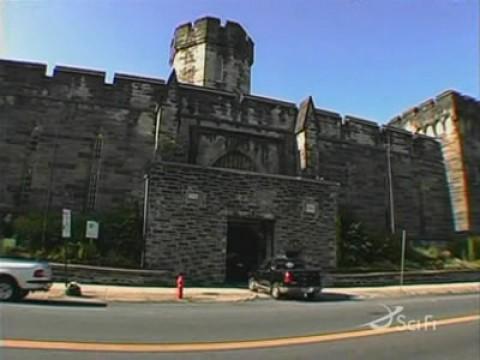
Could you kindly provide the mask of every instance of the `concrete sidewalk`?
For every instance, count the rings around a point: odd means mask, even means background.
[[[46,293],[31,293],[27,299],[55,301],[65,301],[79,299],[108,302],[176,302],[176,288],[111,286],[103,285],[81,285],[82,291],[82,297],[65,297],[65,285],[61,283],[55,283],[50,291]],[[435,284],[395,286],[352,288],[324,288],[318,298],[319,301],[357,299],[389,298],[407,296],[438,295],[475,293],[480,294],[480,282],[473,282],[469,283]],[[246,289],[228,288],[185,288],[183,302],[236,302],[271,298],[266,293],[255,293]]]

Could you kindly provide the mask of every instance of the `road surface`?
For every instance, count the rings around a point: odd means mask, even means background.
[[[32,302],[0,305],[1,322],[0,337],[4,340],[0,355],[1,359],[136,359],[354,359],[480,359],[480,353],[480,297],[475,295],[462,295],[389,299],[362,301],[337,301],[323,302],[277,301],[270,300],[225,304],[211,303],[133,304],[115,303],[103,308],[63,306]],[[55,349],[59,341],[64,342],[65,350]],[[375,321],[379,329],[373,330],[367,323]],[[392,325],[394,332],[385,332],[384,325]],[[206,347],[199,351],[198,344]],[[389,311],[396,315],[389,318]],[[175,344],[169,348],[164,344]]]

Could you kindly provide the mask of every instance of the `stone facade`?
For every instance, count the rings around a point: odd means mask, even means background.
[[[165,85],[162,80],[146,79],[116,74],[112,85],[104,83],[105,73],[62,67],[56,67],[51,77],[46,76],[46,65],[1,60],[0,65],[0,170],[3,175],[0,179],[0,208],[9,209],[56,208],[67,206],[77,211],[105,210],[122,201],[132,188],[132,184],[142,181],[145,163],[153,154],[153,135],[155,103]]]
[[[177,72],[177,76],[181,82],[242,93],[250,93],[251,67],[253,63],[253,42],[242,27],[237,23],[229,21],[222,27],[219,19],[206,17],[195,21],[193,25],[189,23],[177,27],[171,46],[171,58],[170,63]]]
[[[301,171],[304,176],[334,179],[342,184],[338,202],[342,212],[348,212],[368,226],[371,231],[383,231],[387,229],[398,231],[406,229],[410,237],[415,238],[439,240],[447,238],[453,232],[447,182],[445,174],[440,144],[432,138],[411,133],[394,127],[385,126],[381,128],[373,122],[348,116],[342,119],[339,114],[316,109],[311,98],[301,104],[296,131],[301,157],[300,161]]]
[[[451,91],[447,91],[436,98],[428,101],[408,111],[391,121],[391,125],[403,128],[418,134],[424,134],[436,139],[440,145],[449,186],[449,190],[455,232],[479,234],[480,230],[480,103],[474,99]]]
[[[223,26],[218,19],[204,18],[175,29],[171,56],[172,72],[166,81],[115,73],[112,83],[106,83],[104,72],[56,66],[51,76],[46,74],[46,65],[5,60],[0,62],[0,210],[20,212],[31,208],[57,210],[65,206],[79,212],[102,211],[118,206],[142,186],[144,173],[151,172],[150,226],[146,248],[147,266],[177,271],[183,268],[219,280],[225,273],[225,222],[229,211],[253,211],[256,219],[265,216],[257,202],[261,198],[274,205],[268,212],[275,218],[274,248],[280,252],[288,241],[298,239],[311,262],[329,268],[334,258],[333,215],[337,206],[376,232],[407,230],[410,239],[449,240],[454,234],[480,233],[480,168],[479,102],[450,91],[402,115],[385,126],[369,121],[317,108],[311,98],[297,104],[250,94],[250,78],[253,61],[253,41],[239,24],[228,22]],[[182,202],[180,207],[166,209],[163,197],[180,204],[187,189],[204,194],[205,204],[201,211],[192,204]],[[321,216],[315,220],[301,216],[300,204],[309,197],[317,202]],[[180,259],[172,250],[177,247],[186,250]],[[198,250],[202,255],[198,260],[192,257]],[[337,190],[329,181],[338,182],[340,186]],[[295,236],[306,231],[303,238]]]
[[[186,164],[156,162],[150,173],[149,229],[146,253],[146,260],[149,268],[165,269],[176,273],[181,272],[187,273],[190,279],[216,282],[223,281],[225,276],[228,219],[246,218],[274,222],[272,252],[280,254],[290,251],[299,251],[303,259],[312,267],[321,267],[327,270],[333,269],[336,263],[335,238],[336,197],[337,183],[226,169],[218,169]]]

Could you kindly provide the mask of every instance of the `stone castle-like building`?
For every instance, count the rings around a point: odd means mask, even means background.
[[[191,278],[218,281],[235,276],[235,263],[255,266],[268,254],[298,250],[309,263],[329,269],[335,266],[335,219],[339,209],[349,212],[373,231],[395,231],[406,229],[411,239],[446,240],[457,234],[480,234],[480,103],[451,90],[409,110],[385,125],[316,108],[311,96],[298,104],[257,96],[250,93],[251,70],[254,60],[254,43],[239,24],[208,17],[177,27],[172,41],[170,62],[174,69],[167,81],[115,73],[113,83],[105,83],[105,73],[59,66],[47,77],[45,64],[0,60],[0,210],[5,211],[69,207],[78,212],[103,211],[120,204],[137,189],[148,185],[148,223],[146,237],[145,259],[147,267],[187,272]]]

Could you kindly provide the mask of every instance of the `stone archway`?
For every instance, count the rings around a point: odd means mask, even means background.
[[[214,162],[213,167],[226,168],[236,169],[250,171],[256,171],[256,167],[255,164],[250,157],[244,154],[237,150],[232,151],[228,152],[219,158]]]

